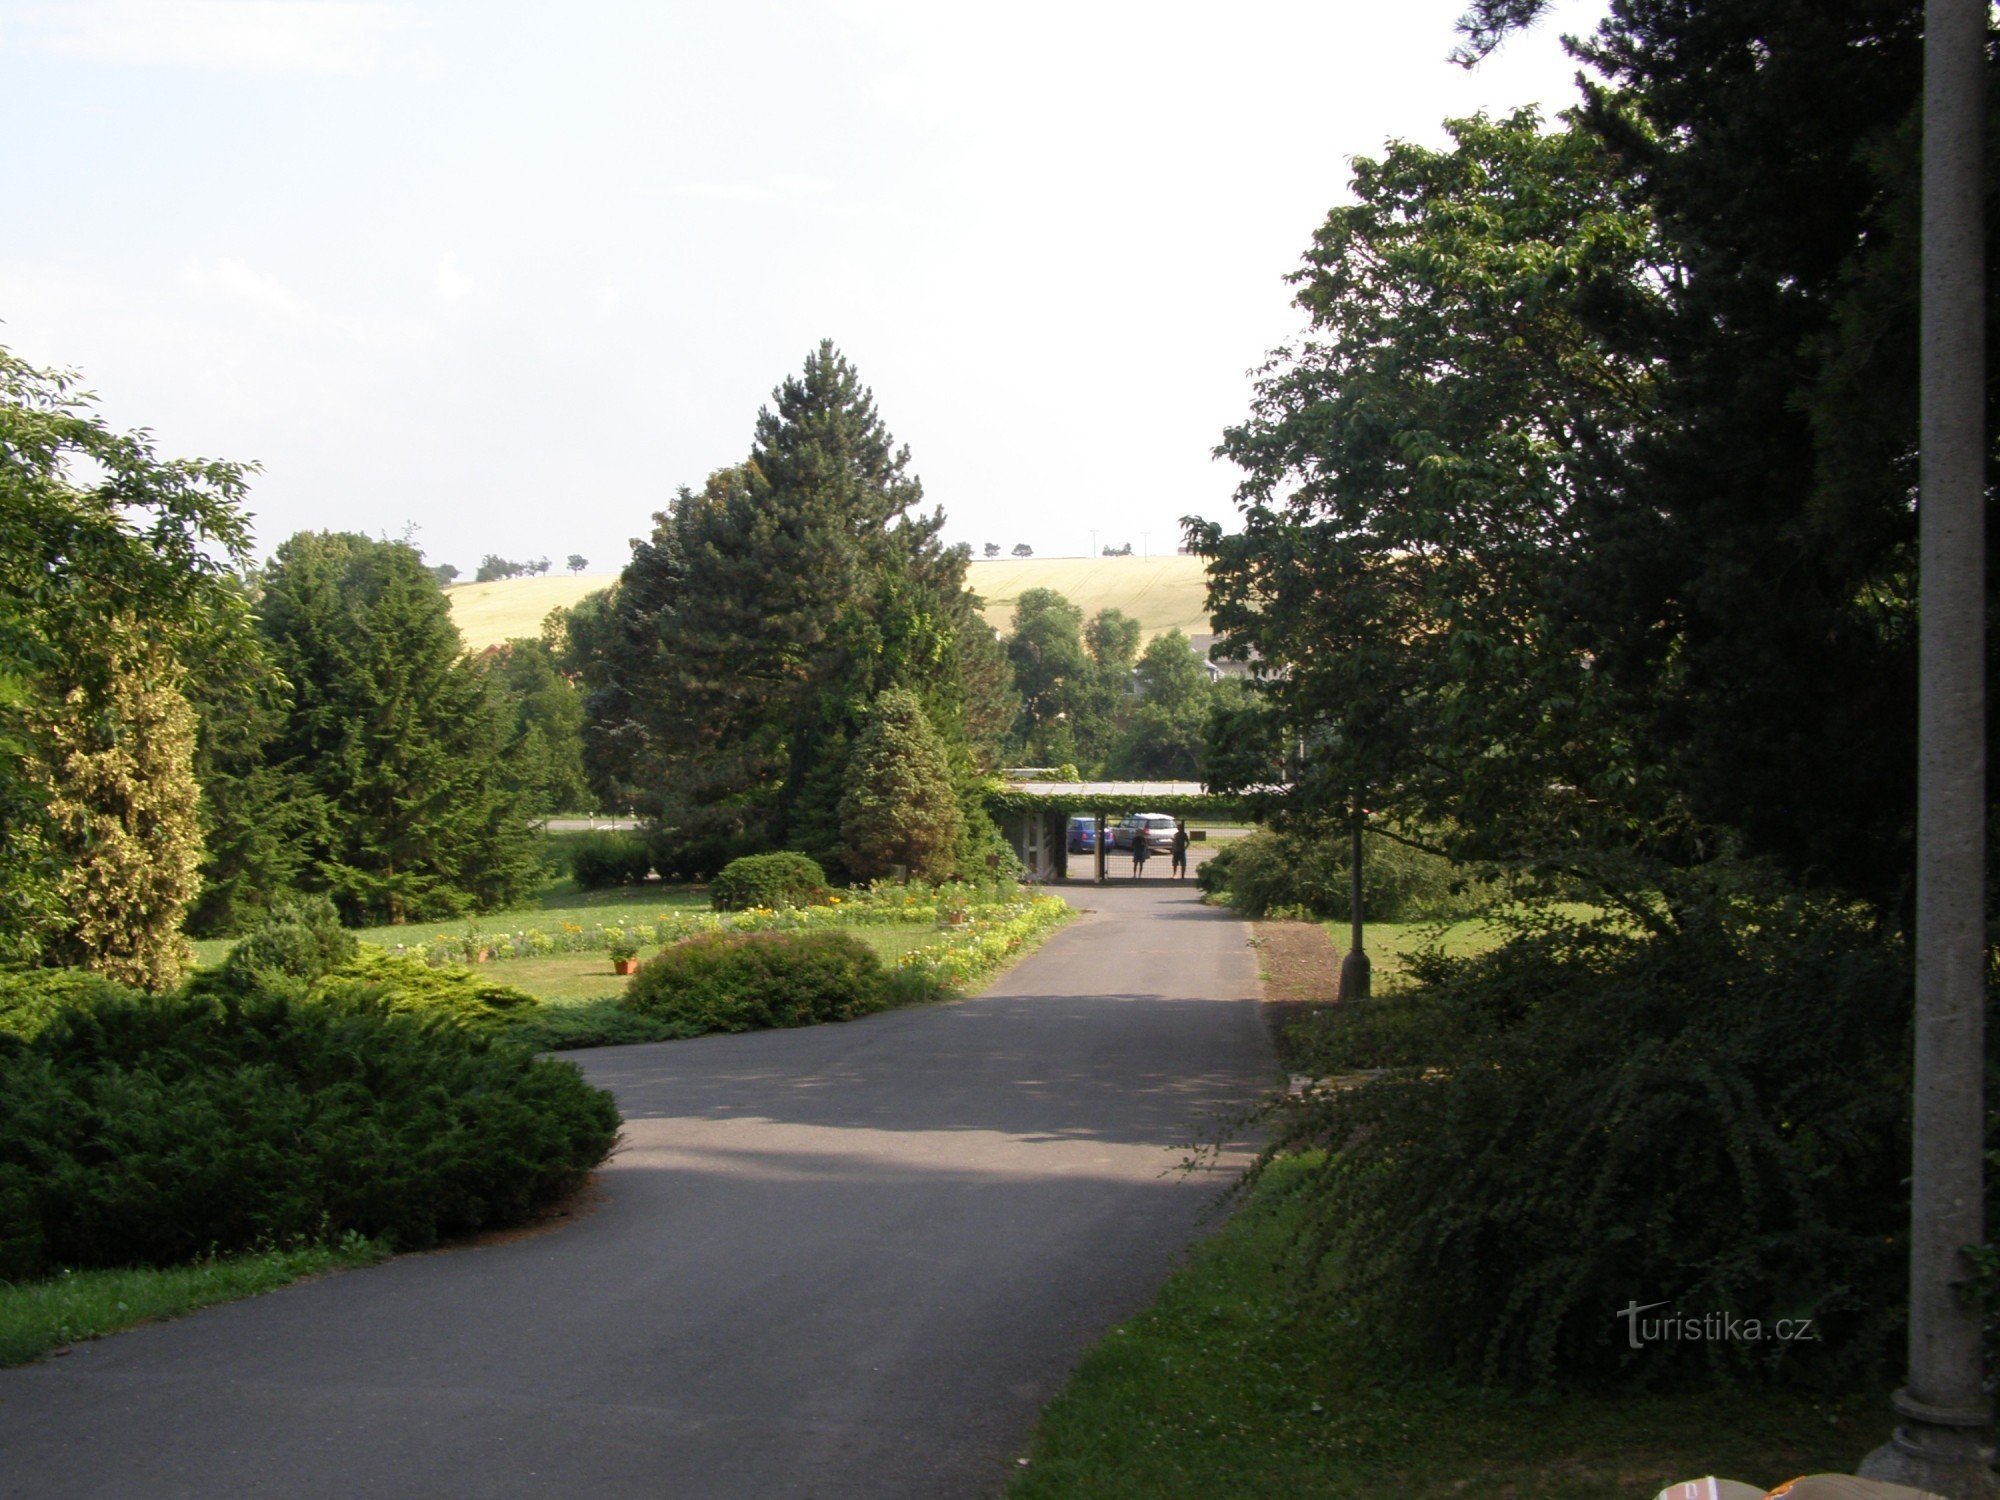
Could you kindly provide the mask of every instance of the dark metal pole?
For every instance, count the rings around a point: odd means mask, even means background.
[[[1889,1444],[1869,1455],[1860,1472],[1963,1500],[2000,1495],[1980,1446],[1992,1413],[1981,1384],[1981,1323],[1965,1249],[1982,1243],[1985,794],[1984,617],[1985,398],[1982,161],[1987,0],[1927,0],[1924,68],[1920,484],[1920,668],[1916,966],[1909,1376],[1893,1402],[1900,1421]]]
[[[1341,967],[1338,998],[1344,1000],[1368,998],[1371,990],[1371,963],[1363,948],[1363,834],[1364,816],[1359,788],[1354,791],[1351,812],[1350,889],[1351,945]]]

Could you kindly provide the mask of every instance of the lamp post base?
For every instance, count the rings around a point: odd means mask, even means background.
[[[1356,947],[1347,953],[1342,964],[1337,998],[1343,1001],[1368,998],[1371,991],[1371,963],[1365,952]]]
[[[1953,1500],[2000,1500],[2000,1482],[1989,1463],[1984,1436],[1989,1414],[1982,1411],[1949,1411],[1925,1406],[1903,1391],[1897,1391],[1892,1402],[1906,1421],[1895,1429],[1890,1441],[1870,1453],[1856,1470],[1858,1477],[1887,1481]]]

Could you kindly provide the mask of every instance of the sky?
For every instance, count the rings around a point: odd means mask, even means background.
[[[676,490],[746,456],[757,411],[824,337],[853,361],[956,541],[1074,556],[1108,544],[1172,551],[1183,515],[1229,518],[1236,475],[1212,448],[1249,411],[1255,366],[1301,326],[1285,280],[1361,157],[1393,138],[1441,142],[1446,117],[1574,102],[1576,68],[1559,37],[1593,28],[1603,0],[1559,0],[1550,18],[1471,72],[1449,62],[1461,0],[1354,0],[956,5],[930,0],[573,0],[565,6],[486,0],[0,0],[0,129],[10,143],[8,228],[0,243],[0,343],[34,365],[78,370],[113,427],[150,429],[162,454],[259,462],[250,500],[261,554],[302,528],[411,536],[430,558],[471,572],[486,553],[615,571]]]

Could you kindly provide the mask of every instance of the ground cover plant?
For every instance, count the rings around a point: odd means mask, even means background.
[[[1866,1385],[1837,1396],[1743,1386],[1684,1394],[1617,1390],[1523,1397],[1384,1366],[1368,1323],[1298,1296],[1295,1254],[1309,1231],[1306,1201],[1292,1189],[1309,1161],[1281,1166],[1191,1258],[1144,1313],[1106,1335],[1047,1409],[1009,1494],[1012,1500],[1149,1500],[1170,1494],[1180,1500],[1455,1500],[1468,1495],[1517,1495],[1542,1500],[1622,1500],[1655,1493],[1671,1482],[1714,1472],[1770,1485],[1805,1472],[1846,1471],[1879,1440],[1883,1396]]]
[[[55,1270],[180,1263],[199,1256],[357,1234],[400,1248],[434,1243],[443,1236],[516,1222],[573,1187],[611,1150],[618,1119],[609,1095],[586,1085],[575,1069],[451,1021],[397,1014],[382,999],[349,994],[314,1000],[255,993],[97,997],[69,1006],[30,1038],[0,1042],[0,1093],[11,1105],[0,1121],[0,1276],[18,1280]]]
[[[886,1007],[886,971],[872,949],[852,933],[829,932],[715,932],[696,934],[668,947],[639,967],[625,996],[626,1007],[683,1029],[689,1034],[805,1025],[854,1018]]]
[[[1327,1150],[1299,1185],[1316,1289],[1370,1331],[1390,1360],[1467,1378],[1530,1385],[1752,1377],[1765,1381],[1869,1377],[1889,1353],[1900,1299],[1907,1094],[1908,965],[1856,910],[1800,896],[1782,900],[1684,882],[1644,922],[1518,914],[1510,940],[1480,956],[1418,958],[1412,991],[1330,1010],[1300,1039],[1302,1070],[1326,1077],[1373,1066],[1390,1070],[1365,1086],[1312,1092],[1286,1106],[1271,1151]],[[1634,1352],[1618,1334],[1617,1309],[1635,1300],[1763,1322],[1813,1320],[1809,1342],[1679,1342]]]

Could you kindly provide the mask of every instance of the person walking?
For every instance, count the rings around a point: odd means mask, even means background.
[[[1143,868],[1150,852],[1150,834],[1148,829],[1142,824],[1133,830],[1131,853],[1132,857],[1134,878],[1143,877]]]
[[[1171,875],[1177,879],[1185,879],[1187,872],[1187,853],[1189,838],[1184,819],[1177,821],[1171,845]]]

